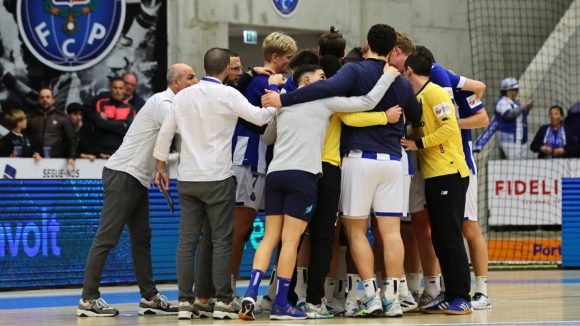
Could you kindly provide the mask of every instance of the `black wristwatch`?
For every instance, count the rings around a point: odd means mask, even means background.
[[[250,66],[249,67],[249,71],[251,76],[254,77],[257,73],[254,69],[254,67],[256,66],[252,65]]]

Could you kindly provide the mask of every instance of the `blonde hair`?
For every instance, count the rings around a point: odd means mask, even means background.
[[[26,119],[26,116],[23,110],[17,109],[13,109],[5,115],[5,120],[6,122],[10,127],[12,129],[16,128],[18,123]]]
[[[396,46],[400,48],[404,55],[410,55],[414,53],[415,53],[415,44],[412,38],[408,33],[402,32],[396,32],[397,36]]]
[[[263,53],[266,61],[270,61],[273,54],[283,55],[288,52],[296,52],[297,48],[295,40],[291,37],[281,32],[273,32],[266,37],[263,42],[262,47]]]

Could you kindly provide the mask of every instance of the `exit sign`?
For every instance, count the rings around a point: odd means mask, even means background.
[[[257,44],[258,40],[258,35],[257,31],[251,30],[245,30],[244,29],[243,34],[244,43],[249,44]]]

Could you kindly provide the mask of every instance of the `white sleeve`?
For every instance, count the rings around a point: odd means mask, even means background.
[[[275,143],[277,138],[277,120],[276,118],[270,123],[269,123],[264,133],[263,138],[265,144],[267,145],[271,145]]]
[[[232,109],[239,117],[256,125],[261,126],[265,124],[270,123],[275,117],[276,109],[271,107],[265,108],[257,107],[253,105],[241,94],[232,88],[231,93],[232,98],[230,102]]]
[[[496,112],[503,116],[504,115],[509,111],[512,110],[512,106],[509,100],[505,97],[502,97],[497,103],[495,109]]]
[[[177,128],[175,113],[176,102],[174,101],[169,109],[163,122],[161,126],[153,153],[153,156],[159,160],[163,161],[167,161],[170,148],[172,140],[176,132]]]
[[[171,107],[171,103],[172,102],[167,99],[163,99],[157,106],[154,112],[155,116],[155,120],[157,124],[157,126],[161,126],[167,114]]]

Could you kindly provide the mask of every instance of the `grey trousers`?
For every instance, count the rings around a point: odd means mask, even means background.
[[[196,273],[195,296],[201,298],[210,298],[215,297],[216,293],[213,283],[212,277],[213,273],[213,267],[212,269],[213,262],[212,258],[213,252],[213,241],[209,222],[207,219],[204,223],[202,232],[201,241],[198,246],[197,252]]]
[[[86,264],[82,296],[83,299],[97,299],[101,296],[98,289],[106,260],[110,251],[117,245],[124,227],[127,224],[129,232],[133,267],[138,285],[140,289],[140,293],[143,298],[150,298],[158,293],[153,277],[150,243],[152,234],[150,222],[149,199],[149,190],[145,187],[134,177],[126,173],[105,168],[103,169],[104,203],[97,233],[90,249]]]
[[[179,295],[179,301],[188,301],[193,302],[195,297],[192,289],[195,282],[195,272],[194,268],[195,254],[206,218],[211,229],[213,253],[212,258],[212,278],[217,300],[224,302],[231,302],[233,293],[230,281],[231,259],[235,213],[235,197],[236,181],[234,176],[221,181],[205,182],[190,182],[178,181],[178,190],[181,208],[180,237],[177,252],[177,271]],[[197,266],[202,272],[204,266]]]

